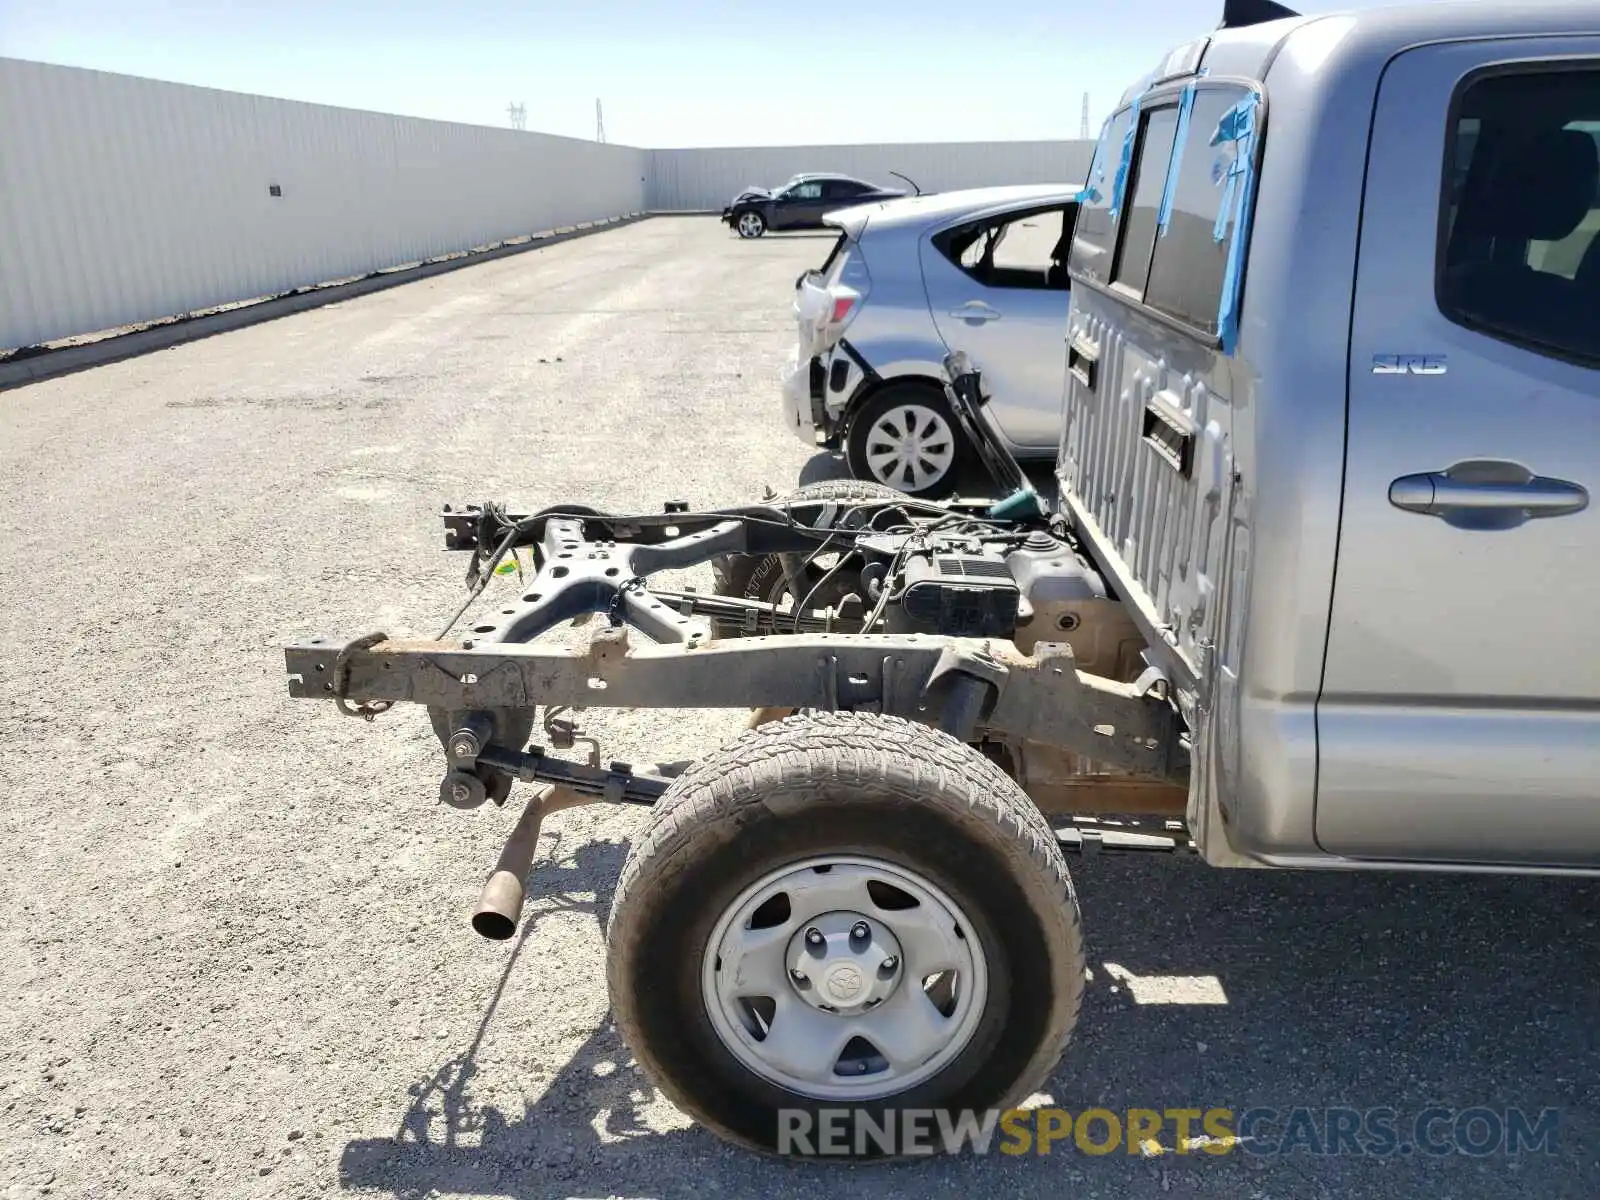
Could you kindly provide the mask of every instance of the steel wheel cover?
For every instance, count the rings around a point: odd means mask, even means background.
[[[971,1041],[982,1015],[988,992],[988,964],[971,922],[949,896],[915,871],[879,859],[827,855],[775,870],[742,891],[714,925],[702,960],[702,996],[712,1027],[733,1058],[766,1081],[809,1098],[867,1102],[906,1091],[949,1067]]]

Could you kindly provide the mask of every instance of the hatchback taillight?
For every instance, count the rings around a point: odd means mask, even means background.
[[[827,304],[822,310],[822,320],[817,331],[818,350],[827,349],[837,342],[853,318],[862,301],[861,295],[851,288],[836,284],[826,290]]]

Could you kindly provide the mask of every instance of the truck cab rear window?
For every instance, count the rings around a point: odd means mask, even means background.
[[[1178,121],[1178,108],[1171,106],[1144,114],[1136,152],[1137,165],[1127,183],[1126,213],[1121,216],[1121,236],[1111,281],[1141,298],[1145,293],[1157,231],[1158,214],[1168,166],[1172,156]]]
[[[1069,273],[1101,284],[1108,281],[1115,229],[1110,216],[1110,202],[1117,161],[1130,120],[1130,110],[1124,109],[1109,119],[1098,142],[1075,227],[1069,260]]]
[[[1114,285],[1124,294],[1205,334],[1216,334],[1226,264],[1233,239],[1241,235],[1232,218],[1218,220],[1225,202],[1238,197],[1225,186],[1242,144],[1220,135],[1221,122],[1249,93],[1235,84],[1197,85],[1188,101],[1175,92],[1144,106],[1116,229],[1108,213],[1120,149],[1129,121],[1126,111],[1109,131],[1109,160],[1103,194],[1085,204],[1073,250],[1072,271]],[[1104,271],[1114,245],[1115,269]]]
[[[1582,68],[1499,70],[1467,80],[1456,101],[1441,210],[1441,250],[1437,286],[1439,307],[1447,318],[1493,337],[1556,357],[1600,364],[1600,170],[1600,63]]]
[[[1218,315],[1227,259],[1233,237],[1238,236],[1231,219],[1218,224],[1225,193],[1223,182],[1240,147],[1237,142],[1209,143],[1225,115],[1238,104],[1245,93],[1235,88],[1200,88],[1195,94],[1184,143],[1172,168],[1167,226],[1159,232],[1144,298],[1148,305],[1210,335],[1218,332]]]

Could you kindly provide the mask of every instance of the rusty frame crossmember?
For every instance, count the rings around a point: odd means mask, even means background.
[[[1008,642],[890,634],[801,634],[666,644],[631,645],[626,625],[599,629],[586,650],[520,643],[359,640],[349,643],[315,640],[285,649],[291,697],[386,705],[405,701],[452,713],[533,709],[537,706],[641,708],[796,708],[884,713],[933,725],[968,743],[993,735],[1042,742],[1151,777],[1186,783],[1189,763],[1179,717],[1158,686],[1122,683],[1077,671],[1069,646],[1043,642],[1026,656]]]

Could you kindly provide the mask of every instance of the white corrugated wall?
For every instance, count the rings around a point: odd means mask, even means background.
[[[746,184],[773,185],[800,171],[838,171],[894,185],[890,170],[905,172],[927,191],[1015,183],[1079,181],[1088,168],[1093,144],[1067,141],[647,150],[540,134],[334,108],[0,57],[0,351],[266,296],[575,224],[640,212],[718,209]]]
[[[1094,145],[1092,141],[986,142],[651,150],[649,208],[658,211],[690,211],[722,208],[745,185],[774,187],[798,172],[826,171],[852,175],[888,186],[904,186],[888,172],[897,170],[913,179],[924,191],[947,191],[961,188],[1015,184],[1081,182],[1089,167]]]
[[[341,109],[0,58],[0,350],[287,291],[559,227],[644,211],[649,153],[633,148],[513,131]]]

